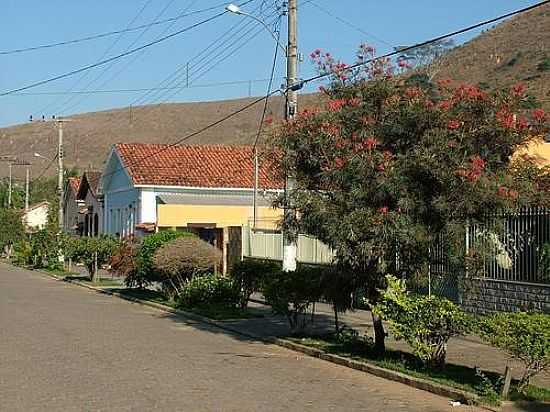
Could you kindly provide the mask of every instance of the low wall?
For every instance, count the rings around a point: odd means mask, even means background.
[[[516,282],[488,279],[477,279],[472,281],[472,285],[462,295],[462,305],[465,310],[472,313],[481,314],[485,314],[494,312],[535,311],[550,313],[550,285]]]

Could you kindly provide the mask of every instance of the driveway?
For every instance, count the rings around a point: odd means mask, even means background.
[[[274,346],[252,341],[216,328],[54,280],[32,272],[0,264],[0,411],[239,411],[440,411],[475,410],[467,406],[451,407],[448,399]]]

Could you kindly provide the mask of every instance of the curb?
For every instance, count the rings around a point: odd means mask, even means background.
[[[437,383],[380,367],[367,362],[355,360],[332,354],[282,338],[272,337],[263,337],[245,332],[219,321],[171,307],[163,304],[129,296],[103,288],[92,286],[76,280],[67,280],[43,271],[36,271],[58,281],[62,281],[94,291],[105,295],[118,297],[118,298],[165,312],[183,316],[192,320],[211,325],[226,331],[266,343],[274,344],[278,346],[335,364],[371,374],[381,378],[394,381],[441,396],[460,401],[467,404],[475,404],[493,412],[501,410],[488,405],[481,404],[479,395]],[[509,402],[502,402],[503,406]]]

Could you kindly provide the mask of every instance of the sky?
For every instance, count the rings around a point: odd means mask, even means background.
[[[250,18],[228,14],[134,54],[88,71],[16,94],[0,97],[0,127],[26,122],[30,115],[48,117],[153,103],[202,101],[265,95],[276,45],[272,36]],[[63,74],[122,53],[193,25],[223,11],[223,1],[215,0],[25,0],[2,0],[0,19],[0,93]],[[320,48],[348,62],[352,62],[358,45],[365,42],[374,46],[379,54],[391,51],[394,46],[410,45],[536,3],[536,0],[414,0],[331,0],[299,0],[298,43],[304,59],[300,66],[300,78],[306,78],[316,73],[308,57],[312,50]],[[69,40],[143,25],[181,15],[177,20],[95,40],[23,53],[1,54],[6,51]],[[264,20],[273,28],[277,27],[278,14],[276,8],[283,0],[253,0],[242,9]],[[283,82],[285,67],[283,56],[279,53],[275,86]],[[152,92],[119,91],[171,86],[178,89]],[[479,34],[478,30],[454,39],[459,44]],[[285,42],[286,25],[282,18],[281,42]],[[106,93],[81,93],[98,90],[117,91]],[[304,91],[311,91],[319,85],[312,84]],[[187,84],[187,65],[189,65],[189,88]],[[193,13],[207,8],[213,9],[200,13]]]

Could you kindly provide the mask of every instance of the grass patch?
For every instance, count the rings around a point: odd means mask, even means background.
[[[99,286],[106,287],[113,286],[117,287],[122,285],[122,280],[120,279],[108,277],[109,278],[100,278],[95,282],[91,282],[89,277],[85,276],[69,274],[63,278],[69,281],[78,281],[94,286]]]
[[[232,307],[214,306],[200,307],[195,307],[191,308],[181,307],[182,310],[187,311],[216,320],[232,320],[241,319],[260,318],[265,316],[260,310],[250,308],[245,310],[238,308]]]
[[[300,338],[287,338],[294,342],[330,353],[360,361],[364,361],[383,368],[403,373],[415,377],[431,381],[479,395],[485,403],[494,405],[499,403],[502,383],[502,377],[498,374],[492,372],[480,371],[465,366],[450,364],[446,364],[442,370],[427,370],[418,359],[411,354],[397,350],[387,349],[383,355],[378,355],[374,353],[369,345],[362,341],[353,342],[347,341],[339,341],[333,334],[328,336]],[[523,401],[550,402],[550,389],[530,386],[525,396],[512,389],[511,397],[513,401]]]
[[[68,272],[63,270],[57,269],[50,269],[46,268],[45,271],[59,278],[74,277],[78,276],[78,273],[74,272]]]
[[[166,305],[174,308],[178,308],[202,316],[215,320],[230,320],[256,318],[263,317],[264,315],[260,309],[249,308],[245,310],[238,308],[231,308],[216,306],[185,308],[187,307],[178,307],[176,302],[166,299],[162,293],[158,291],[146,289],[121,289],[116,291],[123,295],[139,299],[146,300]]]

